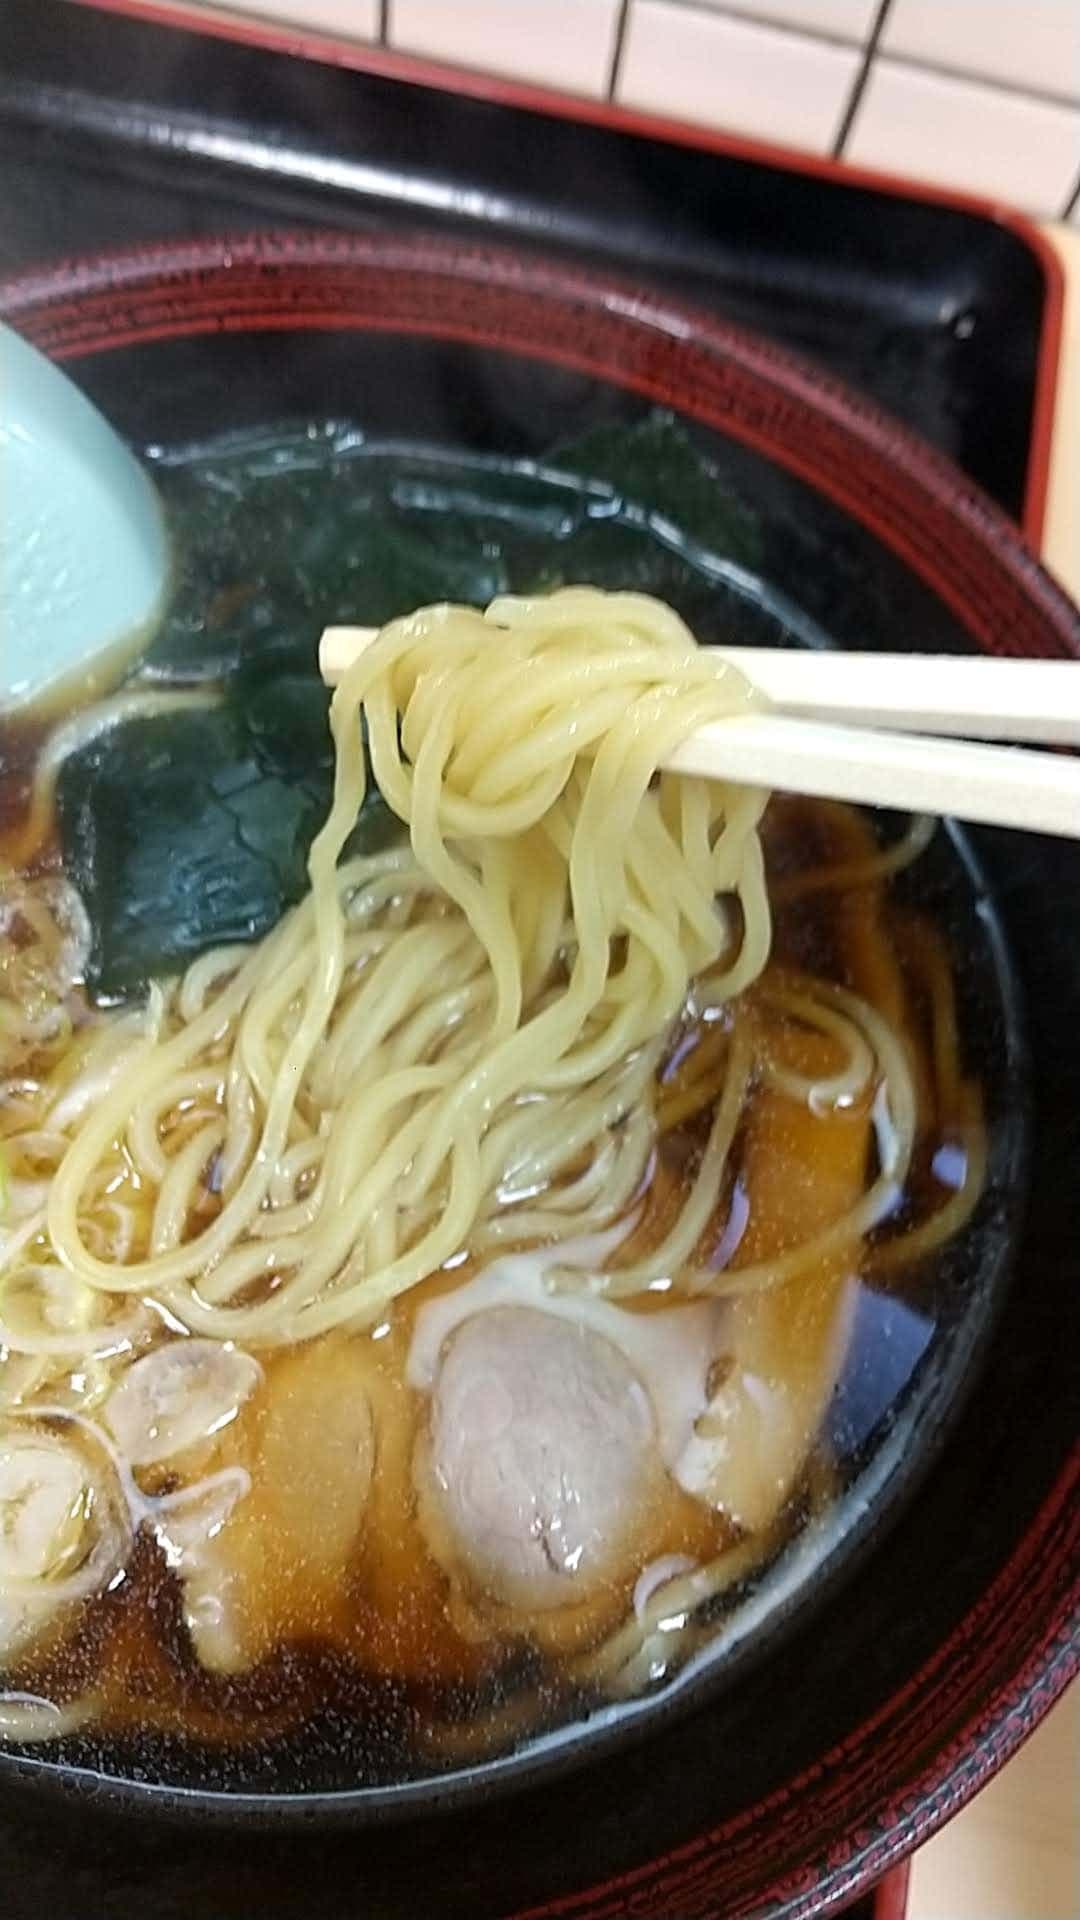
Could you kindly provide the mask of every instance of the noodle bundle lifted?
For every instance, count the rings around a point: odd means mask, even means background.
[[[232,1744],[272,1736],[329,1708],[378,1726],[399,1773],[493,1751],[597,1698],[632,1694],[670,1671],[728,1618],[724,1609],[828,1507],[837,1474],[820,1436],[849,1359],[860,1281],[929,1252],[972,1211],[981,1178],[981,1104],[959,1063],[948,952],[919,916],[893,920],[884,881],[925,843],[923,823],[888,849],[847,809],[788,800],[661,770],[669,752],[703,724],[747,712],[754,695],[658,599],[581,587],[473,608],[439,604],[385,625],[333,698],[334,796],[308,856],[309,892],[258,940],[209,949],[134,1005],[95,1004],[84,983],[92,926],[73,880],[25,828],[3,886],[9,938],[0,990],[5,1203],[0,1225],[0,1730],[17,1740],[154,1730]],[[401,829],[380,851],[356,852],[354,834],[373,782]],[[41,751],[27,818],[40,824],[65,746]],[[122,703],[184,701],[187,725],[217,697],[132,690]],[[932,1174],[942,1141],[953,1143],[950,1179]]]
[[[49,1194],[48,1231],[59,1261],[96,1288],[154,1294],[199,1331],[288,1343],[338,1324],[369,1324],[397,1296],[462,1249],[516,1233],[515,1194],[543,1195],[573,1164],[576,1193],[533,1208],[526,1233],[558,1236],[617,1216],[639,1184],[653,1140],[650,1087],[663,1038],[696,975],[701,1008],[718,1008],[758,976],[769,952],[769,921],[757,827],[765,795],[656,772],[661,757],[702,723],[746,707],[747,687],[700,653],[676,616],[647,599],[577,590],[540,601],[496,601],[487,614],[441,607],[390,625],[340,688],[331,711],[338,767],[332,811],[311,852],[311,894],[251,956],[207,955],[165,1001],[154,1035],[132,1059],[117,1088],[85,1118]],[[86,1193],[127,1150],[137,1175],[160,1181],[154,1215],[120,1260],[95,1256],[78,1229]],[[358,720],[363,713],[373,778],[409,831],[410,847],[339,865],[369,778]],[[196,1090],[207,1122],[162,1169],[161,1119]],[[189,1231],[209,1156],[220,1156],[217,1217]],[[604,1154],[620,1164],[600,1181]]]

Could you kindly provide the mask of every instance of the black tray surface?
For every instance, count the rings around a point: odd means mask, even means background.
[[[735,156],[385,78],[53,0],[0,0],[0,275],[48,258],[170,237],[277,224],[429,226],[572,256],[660,286],[810,354],[875,398],[948,454],[1017,518],[1027,482],[1046,293],[1044,266],[1020,233],[966,210]]]

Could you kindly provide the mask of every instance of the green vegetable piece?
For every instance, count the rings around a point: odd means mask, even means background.
[[[308,716],[297,703],[297,688],[286,679],[265,687],[256,726],[248,727],[239,707],[128,722],[66,763],[57,795],[66,867],[86,903],[93,933],[87,983],[97,996],[122,997],[138,992],[154,977],[172,975],[213,945],[260,938],[305,891],[307,851],[330,806],[331,780],[325,728],[325,695],[315,682],[307,690]],[[368,846],[380,844],[397,826],[376,793],[365,809],[362,837]],[[321,734],[310,736],[316,695],[322,711]],[[290,704],[298,722],[294,734],[286,726]],[[312,750],[305,761],[304,733]]]
[[[508,586],[500,547],[489,535],[498,524],[500,475],[487,476],[489,494],[462,505],[437,499],[439,476],[428,486],[430,460],[403,452],[391,458],[359,446],[347,458],[322,447],[323,467],[295,470],[283,459],[266,471],[267,449],[260,443],[255,451],[159,475],[170,518],[178,575],[171,606],[147,659],[158,678],[218,680],[249,664],[277,672],[310,668],[323,626],[360,617],[375,625],[441,599],[483,604]],[[310,461],[314,456],[307,442],[291,452]]]
[[[732,583],[732,569],[755,567],[762,546],[757,521],[671,415],[655,413],[635,423],[603,426],[539,463],[369,443],[342,426],[265,430],[163,464],[156,475],[170,515],[178,561],[174,599],[146,663],[157,680],[219,684],[225,697],[220,709],[128,723],[68,762],[59,784],[59,820],[65,863],[85,899],[93,931],[89,985],[102,997],[131,995],[218,943],[259,938],[305,890],[309,847],[328,810],[334,781],[327,694],[317,677],[316,646],[323,625],[351,621],[374,625],[440,599],[482,605],[501,592],[540,592],[570,582],[636,589],[670,600],[701,638],[767,639],[765,618]],[[371,851],[402,830],[372,793],[346,851]]]
[[[764,544],[757,516],[734,494],[715,466],[694,446],[685,429],[669,414],[657,410],[632,427],[621,424],[601,427],[550,456],[550,465],[608,483],[632,518],[644,521],[664,548],[670,541],[692,567],[697,567],[707,578],[710,561],[725,560],[751,570],[760,563]]]

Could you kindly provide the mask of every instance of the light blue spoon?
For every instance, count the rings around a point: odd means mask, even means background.
[[[0,710],[47,703],[61,694],[88,699],[115,682],[150,636],[163,610],[169,575],[169,548],[161,507],[150,479],[107,422],[62,372],[8,327],[0,325]]]

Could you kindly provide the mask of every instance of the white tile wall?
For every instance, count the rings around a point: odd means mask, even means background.
[[[806,30],[811,33],[822,33],[861,43],[868,33],[877,9],[877,0],[698,0],[699,4],[722,11],[734,12]]]
[[[880,57],[874,64],[845,149],[845,157],[862,164],[993,196],[1036,212],[1059,209],[1066,203],[1080,168],[1080,111],[974,82],[942,77]]]
[[[526,78],[540,84],[595,96],[607,93],[619,10],[618,0],[390,0],[388,34],[392,46],[471,67]]]
[[[380,0],[226,0],[226,4],[206,8],[213,12],[252,14],[274,22],[297,26],[312,31],[365,40],[376,40],[380,34]]]
[[[616,91],[619,101],[732,131],[821,153],[828,151],[837,133],[861,59],[858,51],[693,7],[671,5],[668,0],[631,0]]]
[[[944,65],[965,73],[993,78],[1013,86],[1038,88],[1080,98],[1080,0],[893,0],[883,27],[881,46],[885,52]]]
[[[993,197],[1046,217],[1080,218],[1070,207],[1080,176],[1080,0],[801,0],[387,0],[387,40],[398,50],[484,72],[504,74],[568,92],[604,98],[816,154],[834,152],[861,164]],[[246,15],[363,41],[380,39],[379,0],[191,0],[204,12]]]

